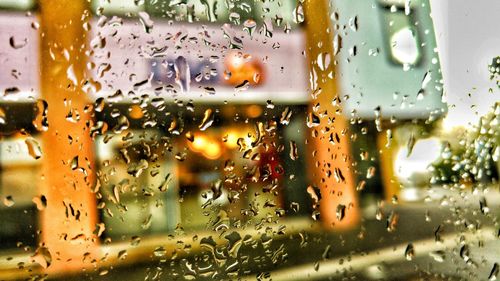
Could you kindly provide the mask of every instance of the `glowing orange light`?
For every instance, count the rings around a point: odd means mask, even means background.
[[[208,143],[202,153],[206,158],[212,159],[216,159],[220,157],[221,155],[221,148],[219,143],[213,142],[209,142],[211,143]]]
[[[236,131],[232,130],[230,131],[228,131],[228,132],[224,139],[225,139],[225,144],[228,148],[233,149],[237,147],[237,141],[239,137],[239,135]]]
[[[193,151],[197,152],[201,152],[204,147],[207,143],[208,141],[205,135],[195,135],[194,140],[190,143],[188,144]]]
[[[261,106],[254,104],[252,105],[251,105],[246,108],[246,112],[247,116],[251,118],[255,118],[259,117],[262,113],[262,111],[263,111]]]
[[[255,58],[250,55],[239,52],[234,52],[229,54],[228,54],[225,60],[225,65],[226,69],[224,77],[226,82],[231,85],[235,86],[240,85],[246,81],[252,85],[259,85],[263,83],[265,75],[264,74],[264,68],[259,60]]]
[[[251,147],[252,139],[247,134],[251,131],[248,129],[242,129],[238,130],[234,129],[230,129],[226,134],[224,138],[224,142],[226,146],[230,149],[234,149],[238,147],[238,141],[241,137],[243,140],[243,145],[248,148]]]
[[[137,105],[132,105],[129,109],[129,116],[134,119],[139,119],[143,117],[144,115],[144,114],[141,108]]]
[[[212,139],[211,139],[204,135],[200,135],[198,133],[194,138],[193,142],[188,143],[188,145],[192,151],[199,153],[200,153],[205,157],[211,159],[215,159],[219,158],[222,154],[222,149],[220,143]]]

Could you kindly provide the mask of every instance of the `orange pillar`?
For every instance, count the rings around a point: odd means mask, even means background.
[[[352,171],[352,162],[350,150],[350,141],[348,129],[348,122],[342,113],[341,95],[337,88],[335,69],[333,42],[334,35],[329,16],[330,8],[327,0],[306,0],[303,4],[305,20],[306,36],[306,52],[310,71],[311,103],[309,110],[308,124],[311,128],[311,135],[309,141],[313,148],[312,154],[312,183],[320,189],[321,199],[319,203],[320,217],[326,227],[336,229],[346,229],[354,227],[359,223],[360,214]],[[315,123],[313,119],[319,119],[319,125]]]
[[[85,0],[39,0],[41,27],[41,98],[48,103],[48,129],[41,134],[42,143],[42,172],[41,193],[47,197],[47,207],[40,212],[41,234],[41,241],[52,256],[52,265],[48,266],[48,271],[75,270],[80,269],[90,263],[91,258],[96,256],[96,239],[93,233],[97,220],[95,196],[90,190],[95,181],[92,142],[87,124],[91,119],[91,113],[84,108],[88,101],[82,90],[82,84],[85,76],[86,50],[87,39],[83,24],[89,20],[90,13]]]

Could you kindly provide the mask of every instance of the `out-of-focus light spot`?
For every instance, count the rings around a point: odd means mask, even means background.
[[[441,142],[436,138],[429,138],[427,139],[418,140],[413,147],[411,154],[407,157],[408,153],[408,149],[405,145],[398,151],[394,165],[396,175],[402,183],[415,184],[413,177],[420,176],[424,177],[428,172],[427,167],[438,158],[441,152]]]
[[[200,153],[205,157],[209,159],[218,159],[222,154],[222,148],[220,143],[215,140],[211,139],[204,135],[196,135],[193,142],[189,143],[188,144],[191,150],[195,152]]]
[[[265,79],[264,68],[259,60],[255,58],[250,55],[239,52],[234,52],[227,55],[224,63],[226,68],[224,78],[225,76],[225,82],[231,85],[235,86],[240,85],[246,81],[252,85],[258,85],[262,84]]]
[[[233,149],[238,148],[238,141],[241,137],[243,140],[243,145],[248,148],[253,146],[252,145],[252,138],[247,135],[251,131],[248,129],[230,129],[225,135],[223,139],[223,140],[225,144],[229,149]]]
[[[239,133],[233,130],[229,130],[224,138],[224,140],[225,144],[228,148],[233,149],[237,147],[237,141],[239,137]]]
[[[203,135],[195,135],[194,140],[192,143],[188,144],[193,151],[198,152],[202,151],[202,150],[206,145],[208,143],[208,139]]]
[[[419,57],[419,52],[415,36],[410,28],[406,27],[400,30],[392,35],[391,40],[391,52],[393,57],[399,62],[403,64],[408,64],[412,65],[416,63]]]
[[[143,117],[145,115],[140,107],[141,106],[136,105],[132,105],[129,109],[129,116],[133,119],[139,119]]]
[[[213,142],[209,142],[205,148],[202,153],[206,158],[212,159],[216,159],[220,157],[222,153],[221,154],[222,150],[219,143]]]
[[[246,108],[246,112],[247,116],[251,118],[255,118],[259,117],[262,113],[262,108],[260,105],[254,104],[252,105],[251,105]]]

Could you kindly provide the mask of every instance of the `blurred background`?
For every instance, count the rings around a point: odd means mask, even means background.
[[[0,0],[0,219],[0,280],[11,280],[497,280],[500,249],[499,207],[500,31],[497,27],[498,1],[360,0],[305,1],[285,0],[252,1],[238,0],[81,0]]]

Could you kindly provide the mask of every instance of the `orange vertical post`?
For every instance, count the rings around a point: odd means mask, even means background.
[[[48,103],[48,130],[41,134],[42,143],[42,172],[41,193],[47,197],[47,206],[40,214],[41,241],[50,252],[53,264],[48,268],[49,271],[76,270],[88,265],[97,252],[96,238],[93,234],[97,220],[96,200],[91,188],[95,180],[92,141],[87,124],[91,121],[91,113],[84,107],[89,103],[82,89],[82,84],[85,76],[86,46],[88,40],[83,26],[90,14],[85,0],[39,0],[41,27],[41,98]]]
[[[313,148],[312,165],[312,183],[320,189],[321,199],[319,203],[320,217],[326,227],[336,229],[348,229],[356,226],[360,219],[360,213],[352,170],[352,162],[350,148],[350,139],[348,133],[348,122],[342,113],[341,95],[337,87],[335,71],[336,67],[333,44],[334,35],[331,25],[329,12],[331,11],[327,0],[306,0],[303,4],[306,33],[306,52],[310,72],[311,100],[308,121],[311,127],[311,136],[309,141]],[[319,124],[314,124],[313,119],[319,119]]]

